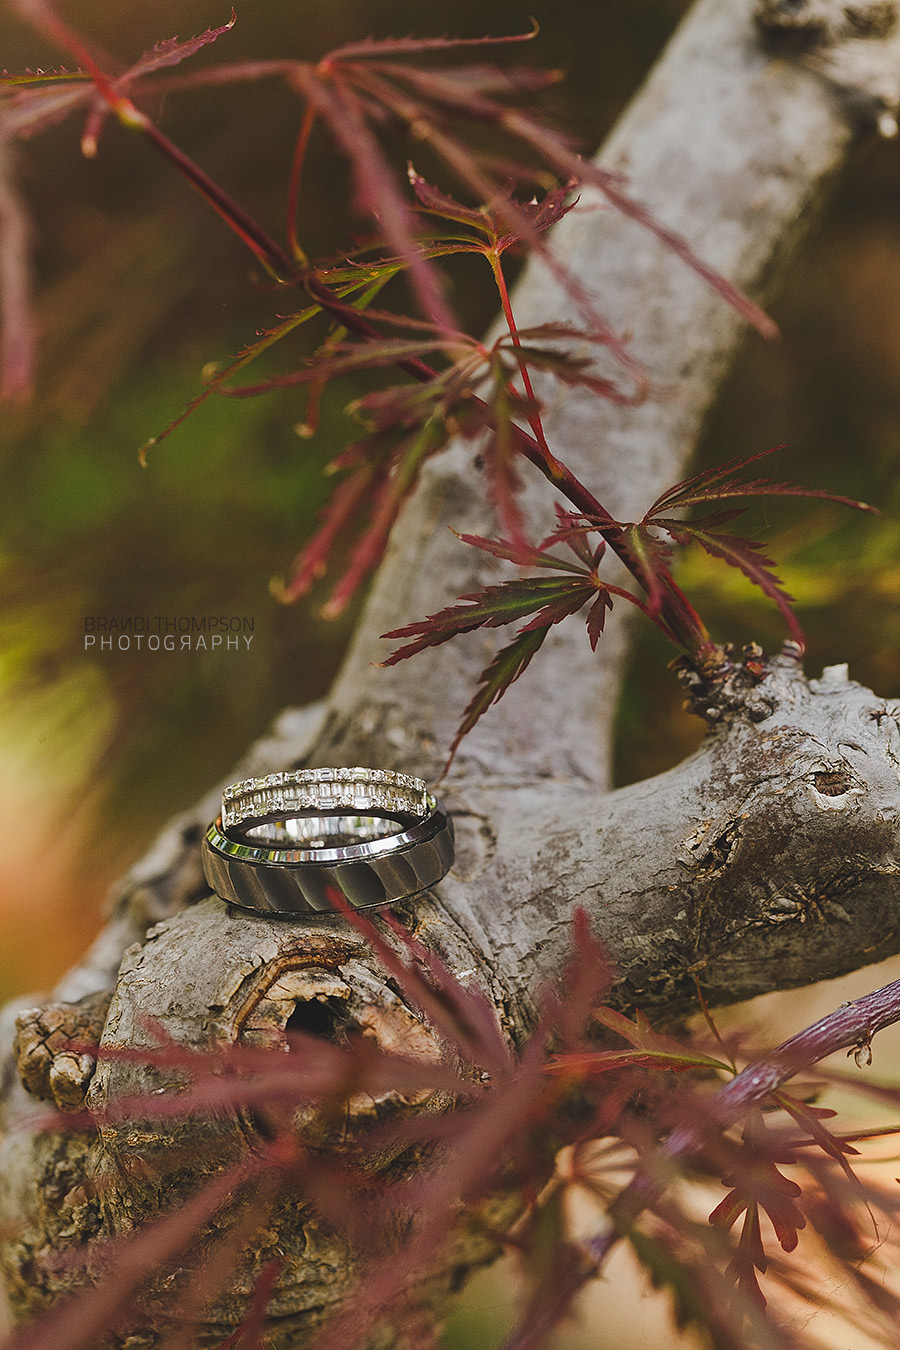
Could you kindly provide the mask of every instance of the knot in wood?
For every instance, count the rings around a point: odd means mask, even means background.
[[[49,1004],[25,1011],[17,1017],[13,1052],[21,1082],[30,1094],[55,1105],[60,1111],[75,1112],[82,1110],[87,1090],[96,1067],[96,1056],[91,1050],[99,1044],[113,992],[108,990],[87,996],[76,1004]]]
[[[897,24],[898,12],[897,0],[755,0],[754,20],[766,38],[788,46],[803,48],[833,44],[848,40],[887,37]]]
[[[875,125],[881,137],[892,138],[898,134],[898,110],[900,106],[900,42],[898,38],[898,0],[779,0],[756,0],[754,16],[765,45],[780,51],[794,51],[799,59],[828,83],[841,98],[846,112],[855,121]]]
[[[834,797],[842,796],[856,786],[855,781],[852,776],[840,770],[826,770],[815,773],[813,781],[816,791],[823,796]]]
[[[772,714],[778,701],[772,684],[767,681],[772,669],[761,647],[753,642],[743,647],[738,657],[732,644],[715,648],[712,656],[682,657],[673,664],[680,682],[688,695],[684,707],[705,720],[710,726],[743,717],[753,722],[765,721]]]

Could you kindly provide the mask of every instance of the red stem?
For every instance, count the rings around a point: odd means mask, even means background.
[[[504,315],[513,345],[516,349],[518,363],[526,395],[533,404],[537,403],[526,362],[521,352],[521,345],[500,256],[495,248],[485,253],[491,267],[498,290]],[[558,474],[560,467],[559,462],[549,449],[538,408],[528,414],[527,420],[552,472]]]
[[[295,275],[296,268],[281,246],[212,179],[127,100],[120,100],[120,104],[127,104],[127,108],[116,109],[122,121],[145,134],[151,143],[182,172],[191,184],[210,204],[269,271],[280,281],[287,281]]]
[[[308,103],[295,147],[291,168],[288,195],[287,235],[289,247],[294,258],[300,265],[305,265],[308,260],[299,242],[297,231],[297,219],[302,172],[310,136],[317,114],[312,105]]]

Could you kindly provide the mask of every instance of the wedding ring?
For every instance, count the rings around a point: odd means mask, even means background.
[[[241,908],[283,915],[336,912],[340,908],[335,897],[358,909],[386,905],[416,894],[439,882],[453,864],[453,824],[422,780],[391,771],[362,768],[336,768],[277,773],[231,785],[223,791],[222,812],[206,833],[202,849],[203,872],[210,887],[224,900]]]

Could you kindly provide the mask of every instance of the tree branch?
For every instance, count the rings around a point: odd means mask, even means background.
[[[533,1023],[537,989],[559,969],[574,904],[584,905],[619,966],[616,998],[670,1019],[690,1009],[696,975],[713,1002],[836,974],[900,949],[897,842],[900,825],[900,704],[884,705],[836,670],[808,684],[791,652],[758,671],[758,659],[707,682],[695,676],[689,692],[713,730],[699,753],[667,775],[607,794],[612,718],[627,647],[627,627],[619,615],[594,658],[577,624],[554,633],[534,667],[466,741],[447,789],[459,840],[458,864],[437,893],[396,909],[406,924],[460,976],[485,989],[512,1041]],[[99,1122],[118,1099],[157,1090],[160,1080],[131,1058],[106,1058],[100,1070],[59,1052],[53,1035],[94,1023],[106,1047],[146,1048],[150,1021],[184,1047],[283,1042],[288,1021],[311,1013],[427,1060],[442,1053],[432,1029],[405,1003],[365,943],[338,919],[283,922],[233,913],[203,890],[196,845],[214,806],[208,798],[166,834],[155,856],[125,880],[111,924],[84,964],[61,984],[59,1002],[20,1019],[19,1057],[32,1088],[69,1106],[85,1091]],[[601,163],[628,173],[632,193],[751,295],[771,285],[854,139],[860,107],[884,116],[868,85],[850,98],[816,71],[761,47],[747,0],[700,0],[611,138]],[[579,210],[565,220],[553,243],[617,329],[627,329],[658,395],[637,410],[597,404],[568,389],[546,388],[550,441],[611,510],[627,518],[680,476],[704,415],[742,335],[739,319],[648,232],[616,213]],[[460,544],[446,526],[484,535],[492,525],[462,446],[427,465],[421,488],[404,514],[317,734],[316,714],[288,727],[233,777],[306,763],[376,764],[434,777],[486,654],[480,634],[376,675],[381,632],[409,623],[495,578],[493,560]],[[59,1254],[97,1232],[120,1232],[191,1191],[200,1178],[254,1147],[252,1128],[232,1117],[131,1131],[106,1124],[96,1133],[50,1134],[34,1125],[35,1103],[9,1079],[5,1091],[4,1185],[5,1265],[20,1315],[55,1300],[67,1285]],[[271,1307],[273,1345],[299,1347],[351,1289],[354,1256],[303,1207],[294,1205],[272,1217],[271,1244],[286,1255]],[[266,1251],[250,1252],[203,1329],[201,1344],[216,1345],[239,1320]],[[515,300],[520,325],[564,316],[566,304],[542,264],[533,262]],[[490,1254],[491,1243],[465,1220],[450,1267],[435,1276],[433,1299]],[[542,483],[527,490],[527,516],[539,535],[552,519]],[[398,1113],[420,1106],[388,1092],[369,1109]],[[870,61],[888,63],[888,42],[870,38]],[[89,1196],[79,1191],[85,1174],[101,1185]]]

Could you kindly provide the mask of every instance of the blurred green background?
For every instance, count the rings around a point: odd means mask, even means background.
[[[109,125],[93,162],[79,156],[80,120],[72,119],[15,148],[16,174],[32,211],[41,365],[34,400],[0,414],[0,800],[8,839],[0,857],[0,997],[48,986],[94,935],[107,885],[144,849],[162,823],[221,777],[279,709],[325,692],[354,620],[325,624],[312,603],[283,608],[270,597],[270,578],[285,575],[325,496],[322,468],[348,433],[340,402],[355,390],[334,390],[321,434],[310,442],[295,434],[303,399],[289,392],[249,401],[210,400],[140,467],[136,449],[171,420],[197,391],[204,364],[225,359],[287,309],[231,234],[144,143]],[[809,634],[809,667],[849,659],[853,675],[885,696],[900,696],[900,527],[896,471],[900,442],[900,147],[871,138],[864,142],[771,309],[784,334],[776,345],[751,336],[710,420],[699,456],[710,463],[786,443],[773,474],[871,500],[884,514],[875,521],[820,503],[773,503],[754,515]],[[542,28],[526,57],[568,73],[539,103],[588,147],[598,143],[650,66],[687,5],[681,0],[535,0],[526,7],[501,0],[432,0],[432,4],[239,0],[237,26],[192,64],[286,55],[312,59],[348,39],[399,34],[470,36],[523,31],[534,14]],[[165,130],[280,238],[298,105],[278,82],[165,96],[151,109]],[[680,710],[680,692],[666,667],[673,651],[646,625],[620,713],[619,781],[641,777],[676,762],[697,740],[700,725]],[[85,615],[222,615],[253,617],[251,652],[84,651]],[[225,23],[229,6],[208,0],[148,0],[124,10],[112,0],[70,0],[64,11],[93,40],[126,63],[160,39]],[[682,574],[716,636],[779,646],[784,634],[778,615],[733,572],[690,557]],[[301,223],[310,253],[331,254],[358,226],[341,204],[342,173],[324,140],[313,150]],[[506,1294],[488,1276],[455,1318],[455,1346],[499,1345]],[[57,65],[61,56],[13,18],[9,4],[0,20],[4,65],[10,70]],[[642,1329],[629,1298],[607,1339],[560,1340],[567,1345],[675,1344],[672,1331]],[[470,324],[486,326],[494,310],[491,294],[466,288],[455,300]]]
[[[41,364],[33,403],[5,409],[0,425],[4,488],[0,501],[0,800],[15,844],[0,863],[0,906],[8,938],[0,955],[0,996],[50,983],[96,929],[102,896],[111,879],[145,847],[160,824],[221,776],[279,708],[325,691],[354,619],[326,625],[312,603],[283,608],[269,595],[270,578],[285,574],[326,493],[321,470],[349,431],[340,406],[353,387],[333,391],[321,434],[309,442],[295,433],[303,398],[289,391],[250,401],[210,400],[140,467],[136,451],[197,393],[201,368],[234,352],[288,308],[223,224],[143,142],[110,124],[93,162],[79,155],[79,117],[14,146],[16,174],[32,213]],[[810,633],[810,666],[849,657],[855,675],[885,695],[896,694],[900,547],[894,467],[900,450],[900,239],[898,150],[873,138],[862,149],[772,309],[785,334],[777,345],[750,338],[706,432],[701,456],[712,462],[787,442],[775,474],[861,496],[885,511],[875,524],[824,504],[776,503],[755,514]],[[687,7],[681,0],[517,4],[438,0],[429,7],[337,0],[329,5],[247,1],[232,31],[190,65],[275,55],[314,58],[347,39],[396,34],[475,36],[525,30],[532,13],[542,28],[526,59],[565,70],[568,78],[535,100],[588,147],[600,141]],[[283,233],[287,171],[298,122],[297,101],[275,80],[161,96],[151,110],[164,129],[279,237]],[[675,762],[699,735],[666,668],[672,653],[649,627],[642,635],[621,713],[619,776],[625,782]],[[82,626],[86,615],[205,615],[226,613],[254,619],[251,652],[85,652]],[[127,14],[109,0],[84,0],[63,10],[93,42],[125,63],[160,38],[196,33],[229,17],[218,3],[151,0]],[[778,616],[733,573],[692,557],[684,572],[716,635],[777,645],[783,636]],[[361,224],[346,212],[345,177],[325,139],[315,144],[306,180],[301,226],[311,254],[333,253]],[[6,11],[3,27],[4,64],[11,70],[58,65],[61,56]],[[491,292],[465,285],[455,299],[469,323],[483,327],[493,312]],[[305,349],[297,342],[278,354],[282,364]]]

